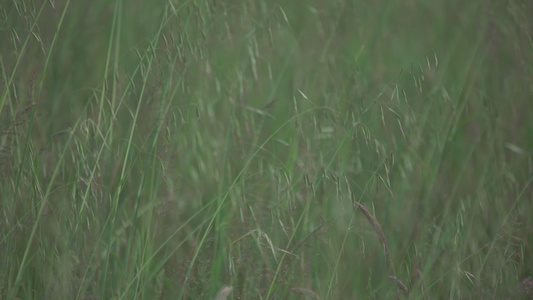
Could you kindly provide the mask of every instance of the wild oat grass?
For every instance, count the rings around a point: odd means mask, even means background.
[[[528,12],[533,11],[531,1],[342,1],[177,1],[173,0],[101,1],[52,1],[6,0],[0,6],[0,299],[423,299],[528,299],[532,294],[533,178],[533,112],[528,109],[533,93],[533,29]]]

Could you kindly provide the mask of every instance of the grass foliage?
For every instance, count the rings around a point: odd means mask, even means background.
[[[533,26],[528,15],[533,5],[527,0],[347,1],[219,1],[133,0],[129,1],[7,0],[0,5],[0,233],[0,299],[438,299],[525,299],[533,295],[533,160],[533,112],[529,107],[533,94]]]

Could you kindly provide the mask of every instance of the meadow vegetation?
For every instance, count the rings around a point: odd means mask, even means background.
[[[533,110],[529,109],[533,94],[533,49],[532,2],[525,0],[294,1],[60,0],[4,0],[0,6],[0,299],[527,299],[533,295]]]

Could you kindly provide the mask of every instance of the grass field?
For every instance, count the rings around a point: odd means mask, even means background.
[[[6,0],[0,6],[0,233],[0,299],[531,299],[533,295],[533,109],[533,45],[532,2],[527,0],[287,1],[222,1],[132,0],[128,1]]]

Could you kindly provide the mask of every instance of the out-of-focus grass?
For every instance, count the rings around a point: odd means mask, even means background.
[[[340,299],[401,297],[407,288],[409,298],[527,298],[532,288],[531,157],[533,129],[528,103],[532,95],[532,26],[526,15],[533,7],[526,1],[416,1],[359,3],[351,1],[199,1],[87,1],[7,1],[1,7],[0,186],[1,190],[0,293],[2,299]]]

